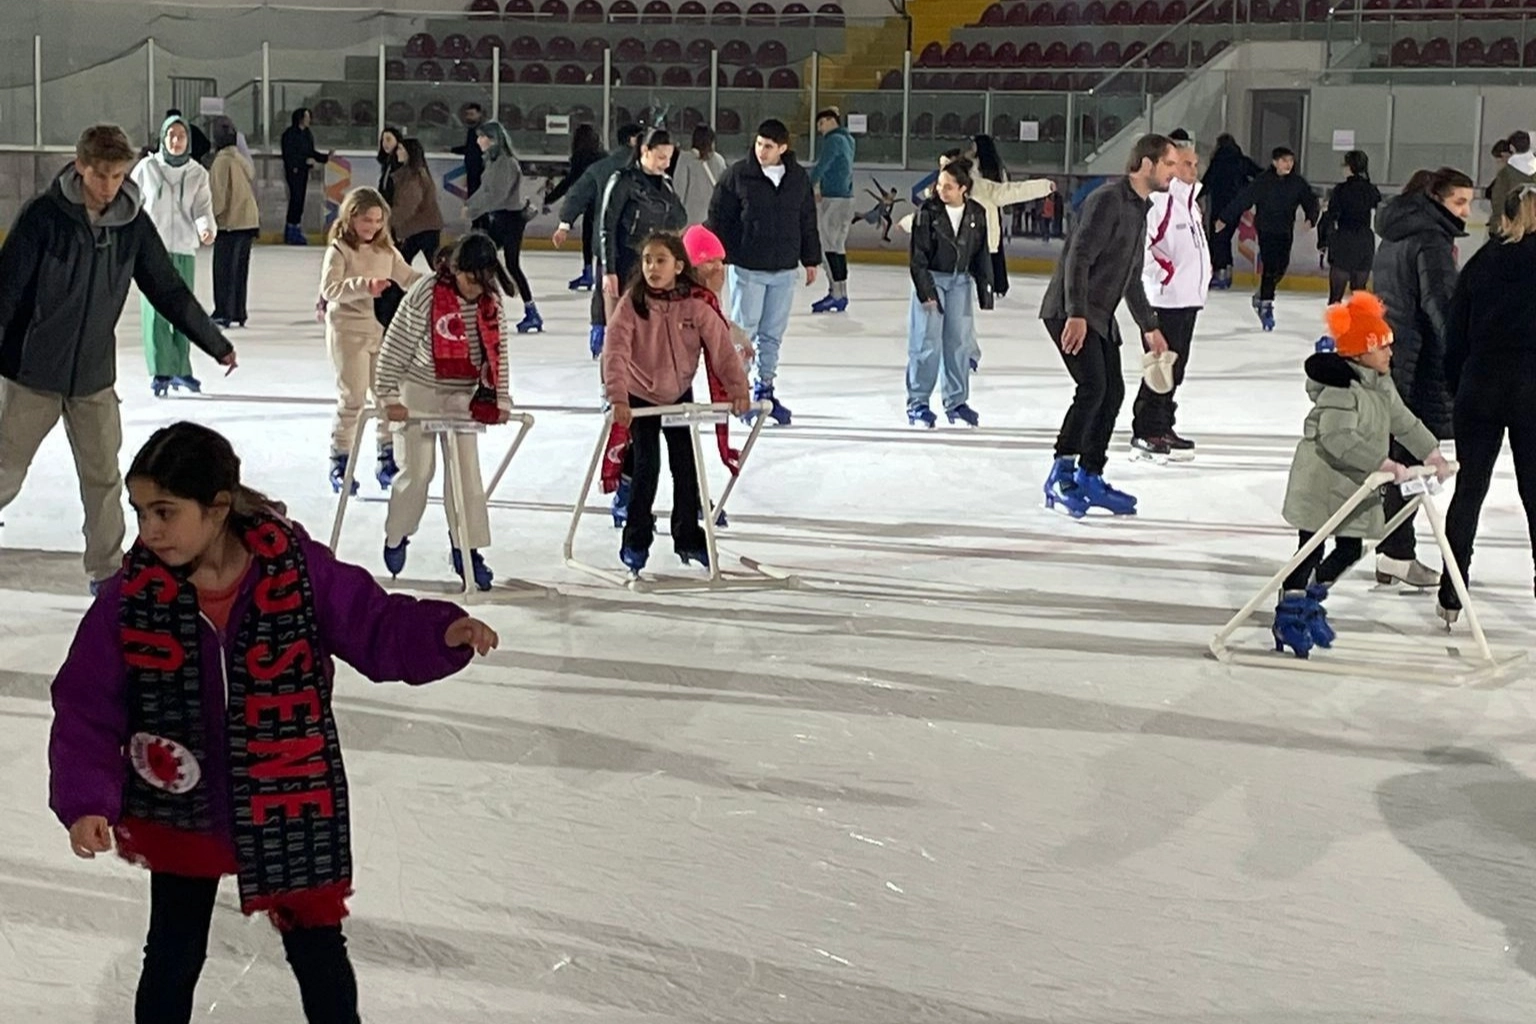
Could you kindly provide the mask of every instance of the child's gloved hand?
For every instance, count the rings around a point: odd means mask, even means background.
[[[1408,479],[1409,475],[1408,467],[1389,458],[1383,461],[1379,468],[1380,472],[1392,473],[1394,483],[1401,483]]]
[[[1445,456],[1437,449],[1429,454],[1424,461],[1426,465],[1434,469],[1437,480],[1444,481],[1454,474]]]

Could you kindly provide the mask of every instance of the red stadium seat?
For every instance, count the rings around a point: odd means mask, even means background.
[[[1454,63],[1454,55],[1452,51],[1450,41],[1444,37],[1434,37],[1426,42],[1420,49],[1420,60],[1422,65],[1426,67],[1451,67]]]
[[[785,4],[780,17],[780,24],[789,27],[804,27],[812,24],[811,12],[806,5],[797,1]]]
[[[651,61],[657,64],[679,64],[684,60],[683,51],[681,45],[676,39],[669,36],[664,36],[656,40],[651,47],[650,56]]]
[[[1487,62],[1490,66],[1512,68],[1521,66],[1522,56],[1518,42],[1513,37],[1502,37],[1491,44],[1487,51],[1486,58]]]
[[[1070,53],[1065,42],[1058,40],[1050,44],[1046,49],[1044,55],[1044,62],[1047,67],[1060,68],[1068,65],[1070,58]]]
[[[1036,68],[1045,66],[1045,62],[1042,47],[1038,42],[1030,41],[1021,48],[1020,55],[1021,67]]]
[[[546,64],[535,62],[527,64],[523,67],[518,77],[519,82],[525,84],[550,84],[552,76]]]
[[[990,44],[984,41],[975,44],[970,48],[967,59],[969,65],[975,67],[991,67],[994,63],[994,55]]]
[[[1089,26],[1101,26],[1108,22],[1109,16],[1103,0],[1090,0],[1082,10],[1081,24]],[[1128,5],[1128,0],[1124,0]]]
[[[1477,67],[1487,65],[1486,55],[1483,41],[1479,38],[1472,37],[1461,40],[1456,49],[1456,65],[1462,67]]]
[[[497,0],[473,0],[469,8],[471,17],[477,20],[496,18],[501,15],[501,7]]]
[[[442,65],[435,60],[422,60],[415,68],[414,76],[417,81],[440,82],[444,80],[444,73]]]
[[[540,20],[544,22],[562,23],[570,21],[570,9],[564,0],[544,0],[539,9]]]
[[[701,23],[707,20],[707,9],[701,0],[684,0],[677,9],[675,20],[681,22]]]
[[[639,64],[630,68],[625,77],[625,85],[639,87],[649,87],[657,84],[657,74],[649,65]]]
[[[817,9],[815,17],[815,24],[824,27],[843,27],[845,23],[845,13],[839,4],[832,2],[820,4]]]
[[[1019,51],[1017,45],[1012,40],[1003,42],[999,45],[993,55],[993,63],[998,66],[1007,67],[1019,67]]]
[[[924,68],[944,66],[944,45],[936,41],[926,44],[920,53],[915,66]]]
[[[704,68],[699,71],[696,80],[698,87],[705,88],[710,88],[710,68]],[[718,70],[715,85],[721,88],[728,88],[730,84],[729,76],[723,67]]]
[[[465,34],[459,33],[455,33],[445,36],[438,47],[437,56],[450,60],[464,60],[472,56],[474,52],[474,46]]]
[[[374,126],[377,122],[377,108],[374,101],[367,99],[358,99],[353,102],[351,109],[351,124],[355,127]]]
[[[406,44],[404,55],[407,59],[419,60],[432,58],[436,56],[436,41],[429,33],[417,33],[409,38]]]
[[[499,35],[492,33],[488,33],[480,36],[474,45],[472,54],[475,59],[482,60],[494,60],[497,55],[496,51],[506,49],[505,44]]]
[[[903,75],[901,71],[896,69],[892,69],[885,72],[881,79],[879,87],[880,91],[899,91],[903,89]]]
[[[674,65],[663,72],[661,83],[664,87],[675,88],[692,88],[694,81],[693,73],[690,68],[678,65]]]
[[[984,11],[979,21],[979,25],[983,27],[1001,27],[1007,24],[1007,13],[1001,3],[994,2]]]
[[[954,42],[944,51],[943,62],[944,66],[951,67],[965,67],[968,63],[968,49],[963,42]]]
[[[448,125],[452,116],[448,105],[440,100],[432,100],[422,106],[418,122],[421,126],[440,127]]]
[[[1160,13],[1160,23],[1167,25],[1174,25],[1183,21],[1188,15],[1188,10],[1183,0],[1171,0],[1162,7]],[[1318,0],[1326,5],[1329,0]]]
[[[720,0],[713,7],[711,18],[712,23],[719,25],[733,25],[740,24],[742,12],[738,4],[730,0]]]
[[[1119,67],[1124,60],[1120,44],[1114,40],[1109,40],[1101,45],[1096,55],[1096,62],[1098,66],[1112,68]]]
[[[581,66],[573,63],[568,63],[560,66],[555,75],[555,83],[563,85],[584,85],[587,80],[587,73]],[[688,84],[692,85],[691,80]]]
[[[632,64],[644,61],[647,57],[647,49],[645,43],[638,38],[626,37],[619,42],[615,48],[613,58],[617,63]]]
[[[474,83],[480,81],[480,74],[478,65],[466,61],[454,64],[450,73],[450,77],[452,81],[464,83]]]
[[[761,27],[774,25],[777,21],[777,12],[773,5],[763,0],[756,0],[747,9],[744,23],[750,26]]]
[[[670,4],[665,0],[648,0],[642,15],[642,21],[649,24],[669,24],[673,22],[674,14]]]
[[[601,37],[593,36],[584,40],[580,46],[579,55],[581,60],[588,63],[601,62],[608,47],[607,42]]]
[[[1019,2],[1008,8],[1006,22],[1009,27],[1024,27],[1032,24],[1032,12],[1025,3]]]
[[[711,40],[701,38],[692,40],[685,49],[685,58],[690,63],[696,65],[709,63],[715,46]]]
[[[540,59],[543,54],[542,46],[536,37],[529,35],[523,35],[511,40],[509,47],[511,58],[518,60],[533,60]]]
[[[531,0],[507,0],[504,9],[504,16],[510,19],[522,19],[531,18],[535,13],[535,9]]]
[[[767,40],[760,45],[756,54],[756,63],[762,67],[773,67],[787,64],[789,60],[787,49],[783,43],[777,40]]]
[[[1096,65],[1096,53],[1093,44],[1087,41],[1083,41],[1076,44],[1070,52],[1068,60],[1069,64],[1075,67],[1086,67]]]
[[[734,88],[763,89],[765,84],[762,73],[754,67],[744,67],[737,70],[733,78],[732,84]]]
[[[606,12],[606,20],[611,23],[635,23],[640,20],[639,9],[634,0],[613,0]],[[590,13],[579,4],[573,15],[573,21],[586,23],[590,21]]]
[[[800,80],[797,72],[791,68],[784,67],[774,70],[768,78],[768,88],[778,90],[800,89]]]
[[[417,112],[412,103],[402,100],[395,100],[390,103],[386,112],[387,123],[407,127],[416,120]]]
[[[717,133],[727,135],[739,135],[742,131],[742,117],[736,110],[729,108],[721,108],[717,113],[717,122],[715,126]]]
[[[405,80],[409,78],[409,73],[405,62],[400,59],[393,58],[386,61],[386,70],[385,74],[386,80],[395,81]]]

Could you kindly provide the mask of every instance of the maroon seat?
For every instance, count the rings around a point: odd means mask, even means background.
[[[441,127],[447,125],[452,117],[450,109],[446,103],[440,100],[432,100],[422,106],[418,123],[423,126]]]
[[[742,66],[754,63],[754,54],[750,45],[742,40],[736,39],[726,43],[719,51],[719,60],[722,65]]]
[[[403,126],[408,126],[416,120],[417,112],[413,104],[404,100],[394,100],[388,106],[386,112],[386,123]]]
[[[1455,0],[1427,0],[1424,6],[1425,10],[1432,11],[1449,11],[1454,10],[1456,5]]]
[[[1075,67],[1084,67],[1093,66],[1096,62],[1096,53],[1092,42],[1082,41],[1075,45],[1069,53],[1069,63]]]
[[[1029,76],[1028,90],[1033,91],[1050,91],[1053,84],[1053,79],[1050,74],[1043,72],[1037,72]]]
[[[1513,37],[1502,37],[1489,46],[1486,56],[1487,63],[1491,66],[1498,67],[1520,67],[1522,56],[1518,42]]]
[[[546,119],[553,111],[553,107],[548,104],[538,104],[527,113],[525,120],[525,129],[536,132],[544,132],[546,128]]]
[[[1109,16],[1103,0],[1089,0],[1088,4],[1083,8],[1081,23],[1090,26],[1101,26],[1108,22]],[[1128,0],[1124,0],[1128,5]]]
[[[1183,56],[1176,45],[1170,40],[1164,40],[1153,47],[1148,57],[1148,62],[1151,67],[1165,68],[1181,66],[1183,62]]]
[[[586,39],[582,42],[579,52],[580,59],[584,62],[601,62],[608,47],[606,41],[600,37],[593,36]]]
[[[993,61],[995,65],[1005,67],[1019,67],[1019,51],[1017,45],[1012,40],[1003,42],[999,45],[993,55]]]
[[[473,0],[469,8],[470,16],[476,20],[480,20],[499,17],[501,13],[501,7],[497,0]]]
[[[1007,24],[1007,12],[1001,3],[994,2],[984,11],[978,23],[981,27],[1001,27]]]
[[[888,130],[888,118],[882,111],[873,111],[868,114],[868,134],[875,136],[884,136]]]
[[[953,67],[965,67],[968,63],[968,49],[963,42],[954,42],[944,52],[942,62],[944,66]]]
[[[698,23],[707,20],[707,10],[702,0],[686,0],[678,6],[675,20],[681,22],[691,22]]]
[[[1304,20],[1311,23],[1318,23],[1327,21],[1330,7],[1329,0],[1307,0],[1304,11]],[[1446,3],[1452,0],[1445,0]]]
[[[514,66],[510,63],[504,60],[499,65],[498,72],[500,81],[504,83],[516,82],[517,77],[517,73]]]
[[[793,68],[783,67],[773,71],[768,80],[768,88],[777,90],[800,89],[800,79],[797,72]]]
[[[1363,16],[1367,19],[1382,19],[1388,17],[1391,11],[1392,0],[1365,0],[1362,6]]]
[[[1160,20],[1162,24],[1169,25],[1181,23],[1187,16],[1188,10],[1183,0],[1173,0],[1162,7]],[[1327,0],[1320,0],[1326,4]]]
[[[574,10],[567,19],[553,15],[540,20],[563,22],[567,20],[581,24],[598,24],[604,22],[607,16],[600,0],[578,0]]]
[[[661,37],[651,47],[650,57],[651,61],[657,64],[679,64],[684,60],[683,51],[681,45],[674,37]],[[691,81],[691,72],[689,76]]]
[[[1471,37],[1461,40],[1456,49],[1456,65],[1462,67],[1477,67],[1487,65],[1486,54],[1483,41],[1479,38]]]
[[[1036,68],[1045,66],[1042,46],[1038,42],[1030,41],[1023,46],[1020,52],[1020,58],[1021,66],[1032,68]]]
[[[891,69],[884,73],[881,79],[879,87],[880,91],[899,91],[903,89],[903,75],[901,71],[896,69]]]
[[[916,66],[926,68],[944,66],[944,45],[935,41],[925,45],[916,62]]]
[[[1222,52],[1229,46],[1229,40],[1222,39],[1210,46],[1205,53],[1205,61],[1209,61],[1213,59]]]
[[[1122,56],[1122,63],[1129,63],[1135,60],[1141,56],[1146,52],[1146,47],[1144,43],[1138,40],[1132,42],[1125,47]]]
[[[414,77],[417,81],[440,82],[444,80],[444,73],[442,65],[435,60],[428,59],[420,62],[415,66]]]
[[[1301,9],[1299,0],[1278,0],[1273,9],[1273,17],[1276,22],[1285,23],[1297,22],[1301,20]]]
[[[1109,40],[1101,45],[1096,55],[1096,63],[1102,67],[1118,67],[1124,60],[1120,44],[1114,40]]]
[[[1028,76],[1022,72],[1008,72],[1003,78],[999,86],[1001,90],[1013,92],[1021,92],[1028,89]]]
[[[742,12],[738,4],[730,0],[719,0],[712,9],[711,18],[712,24],[731,25],[740,24]]]
[[[1099,123],[1099,137],[1106,140],[1110,139],[1122,129],[1123,123],[1120,117],[1111,114],[1102,118]]]
[[[613,0],[606,13],[606,19],[612,23],[634,23],[639,21],[639,9],[634,0]],[[589,20],[579,4],[577,9],[573,16],[573,21],[585,22]]]
[[[555,75],[556,84],[569,85],[581,85],[587,82],[587,73],[581,66],[573,63],[568,63],[560,66]]]
[[[1049,27],[1055,23],[1054,9],[1050,3],[1042,3],[1031,9],[1027,9],[1025,4],[1018,5],[1020,10],[1028,10],[1028,26],[1033,27]]]
[[[427,59],[435,57],[437,49],[435,40],[429,33],[417,33],[409,38],[406,44],[404,56],[408,59]]]
[[[985,75],[972,71],[967,71],[956,74],[951,85],[952,88],[958,91],[983,91],[986,87]]]
[[[1393,8],[1397,11],[1419,11],[1424,9],[1421,0],[1397,0]]]
[[[1098,142],[1098,121],[1092,114],[1082,114],[1079,119],[1079,137],[1083,142],[1094,143]]]
[[[1081,24],[1081,15],[1079,5],[1073,0],[1067,0],[1056,9],[1054,16],[1056,25],[1071,26]]]
[[[970,66],[979,67],[991,67],[995,61],[994,55],[990,44],[984,41],[977,43],[970,48],[967,59]]]
[[[1193,68],[1202,66],[1207,60],[1204,44],[1198,40],[1191,41],[1189,52],[1189,66]]]
[[[1269,0],[1250,0],[1251,20],[1256,23],[1269,23],[1275,21]],[[1390,3],[1390,0],[1380,0],[1384,3]]]
[[[657,84],[657,76],[655,70],[648,65],[639,64],[630,68],[625,77],[625,84],[630,86],[643,87],[653,86]]]
[[[1069,63],[1070,53],[1065,42],[1059,40],[1051,43],[1046,49],[1043,58],[1045,66],[1055,68],[1065,67]]]
[[[784,65],[789,62],[787,49],[783,43],[777,40],[767,40],[760,45],[756,54],[756,63],[762,67],[772,67]]]
[[[544,0],[539,9],[539,17],[542,22],[563,23],[570,21],[570,9],[565,0]]]
[[[1043,141],[1052,142],[1064,142],[1066,137],[1066,120],[1063,114],[1052,114],[1041,123],[1041,137]]]
[[[690,68],[678,65],[674,65],[666,69],[663,73],[661,83],[664,87],[677,88],[691,88],[694,82],[693,73]]]
[[[738,69],[733,78],[732,85],[736,88],[759,89],[763,88],[765,84],[762,73],[754,67],[744,67]]]
[[[1426,67],[1451,67],[1454,62],[1454,57],[1449,39],[1442,37],[1434,37],[1426,42],[1420,49],[1420,60],[1422,65]]]
[[[497,50],[505,50],[505,43],[498,34],[488,33],[480,36],[474,45],[472,53],[475,59],[484,60],[495,59]]]
[[[717,113],[717,122],[715,126],[717,133],[728,135],[739,135],[742,131],[742,117],[736,110],[729,108],[720,108]]]
[[[474,83],[480,81],[480,74],[478,65],[465,61],[454,64],[450,73],[451,81]]]
[[[543,55],[542,45],[536,37],[529,35],[524,35],[511,40],[509,47],[511,57],[516,60],[533,60],[540,59]]]
[[[532,0],[507,0],[503,10],[506,18],[530,18],[536,13]]]
[[[953,89],[954,85],[953,75],[947,72],[928,73],[923,81],[917,87],[927,91],[947,91]]]
[[[1504,18],[1509,18],[1518,17],[1521,9],[1524,5],[1518,5],[1515,0],[1495,0],[1491,5],[1493,10],[1498,11],[1497,17]]]
[[[556,36],[551,38],[545,46],[543,56],[552,61],[569,61],[577,59],[579,52],[578,48],[574,40],[567,36]]]
[[[371,126],[377,124],[377,108],[374,101],[367,99],[359,99],[354,101],[351,107],[351,124],[356,127]]]
[[[690,41],[685,50],[685,57],[688,62],[696,65],[709,63],[714,49],[713,41],[706,39],[700,38]]]
[[[1032,12],[1024,2],[1017,2],[1007,9],[1006,24],[1010,27],[1024,27],[1030,25]]]
[[[674,16],[673,10],[667,0],[649,0],[644,8],[642,19],[645,23],[656,24],[669,24],[673,22]]]
[[[631,64],[644,61],[647,56],[647,49],[645,43],[638,38],[626,37],[620,41],[614,49],[613,59],[618,63]]]
[[[680,118],[682,133],[685,138],[691,137],[694,130],[700,125],[706,123],[706,118],[703,112],[692,106],[683,108]]]
[[[453,33],[444,37],[438,47],[437,56],[450,60],[462,60],[470,58],[474,52],[474,46],[467,36],[461,33]]]
[[[706,67],[699,71],[696,79],[698,87],[705,88],[710,87],[710,69]],[[730,79],[723,67],[718,70],[716,77],[715,85],[721,88],[729,87]]]
[[[385,76],[387,80],[396,81],[408,79],[409,75],[407,67],[403,60],[393,58],[386,61],[386,67]]]
[[[518,82],[525,84],[550,84],[552,76],[546,64],[538,62],[534,62],[524,65],[518,76]]]
[[[757,0],[747,8],[744,23],[751,26],[771,26],[777,23],[777,12],[773,5],[763,0]]]
[[[845,13],[839,4],[832,2],[820,4],[817,9],[814,21],[816,25],[826,27],[842,27],[845,23]]]
[[[1536,39],[1532,39],[1526,45],[1524,49],[1522,65],[1528,68],[1536,67]]]
[[[957,139],[963,137],[963,127],[961,118],[959,114],[951,111],[943,114],[938,120],[935,132],[935,137],[949,139]]]

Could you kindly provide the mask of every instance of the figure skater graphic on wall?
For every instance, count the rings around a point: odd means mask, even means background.
[[[903,200],[898,189],[887,189],[873,178],[875,188],[865,188],[866,193],[875,198],[877,204],[864,214],[856,217],[852,223],[856,224],[863,221],[873,226],[879,226],[882,230],[882,243],[890,243],[890,233],[894,224],[894,210]]]

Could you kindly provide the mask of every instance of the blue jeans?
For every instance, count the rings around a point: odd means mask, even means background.
[[[756,271],[733,266],[729,267],[729,282],[732,296],[731,317],[749,336],[756,352],[757,374],[760,383],[771,385],[775,377],[784,333],[787,327],[795,296],[799,273],[797,269],[778,271]]]
[[[907,381],[908,409],[928,404],[942,367],[942,396],[944,410],[949,411],[966,402],[969,394],[969,359],[971,354],[974,320],[971,276],[965,273],[933,273],[940,309],[925,308],[914,287],[910,303]]]

